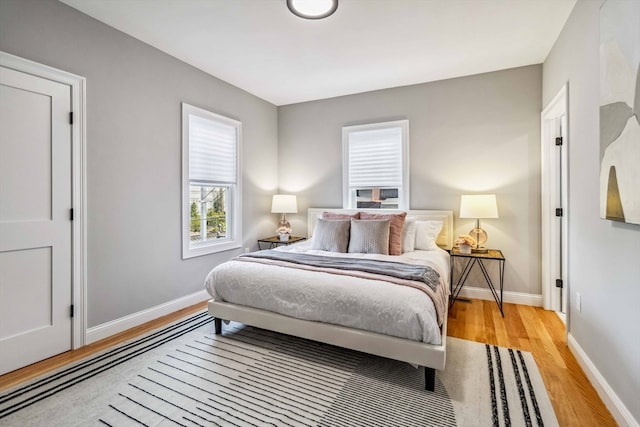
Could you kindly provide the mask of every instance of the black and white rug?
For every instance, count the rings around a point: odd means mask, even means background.
[[[233,323],[225,326],[223,336],[214,336],[212,319],[204,312],[124,344],[9,391],[0,393],[0,426],[286,426],[456,426],[503,425],[526,426],[557,425],[556,418],[533,358],[528,353],[448,337],[447,365],[445,371],[436,373],[436,392],[424,391],[424,371],[407,364]]]

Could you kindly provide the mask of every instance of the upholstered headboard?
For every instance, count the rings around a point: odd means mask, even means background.
[[[444,249],[450,249],[453,245],[453,211],[441,210],[409,210],[407,213],[407,219],[412,219],[420,221],[433,220],[443,220],[443,227],[436,241],[437,245]],[[373,209],[374,210],[363,209],[350,209],[328,208],[308,208],[308,238],[312,237],[313,232],[315,228],[318,217],[321,217],[323,212],[329,212],[351,214],[358,212],[366,212],[382,214],[389,213],[388,214],[405,212],[401,210]]]

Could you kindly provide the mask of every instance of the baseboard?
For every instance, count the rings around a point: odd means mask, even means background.
[[[503,302],[508,303],[520,304],[539,307],[543,306],[543,299],[541,294],[532,294],[509,291],[503,291]],[[493,295],[489,288],[484,288],[464,286],[459,294],[462,297],[486,300],[494,300]]]
[[[103,324],[87,329],[85,344],[89,344],[116,334],[131,328],[187,307],[210,299],[209,294],[204,290],[168,302]]]
[[[606,406],[609,410],[616,421],[622,427],[640,427],[640,425],[601,374],[597,368],[577,342],[569,332],[568,337],[568,345],[580,365]]]

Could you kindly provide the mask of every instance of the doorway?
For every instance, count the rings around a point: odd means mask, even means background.
[[[84,120],[84,79],[19,57],[0,52],[0,237],[0,295],[0,375],[82,345],[85,337],[84,290],[85,261],[83,176]]]
[[[568,82],[544,109],[541,115],[541,160],[542,254],[542,288],[544,308],[555,311],[562,320],[567,324],[569,285],[567,274],[568,246],[568,147],[569,143],[568,122]]]

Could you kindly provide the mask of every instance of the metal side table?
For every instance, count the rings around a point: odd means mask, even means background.
[[[478,264],[480,269],[502,315],[504,318],[503,305],[503,293],[504,271],[505,258],[500,250],[495,249],[491,249],[486,253],[478,253],[464,254],[460,253],[458,248],[454,247],[450,252],[451,259],[450,284],[451,295],[450,298],[450,308],[455,303],[474,265]],[[491,260],[499,262],[499,270],[500,274],[499,285],[499,291],[493,283],[484,263]],[[465,258],[466,262],[458,280],[454,282],[454,262],[456,258]]]

